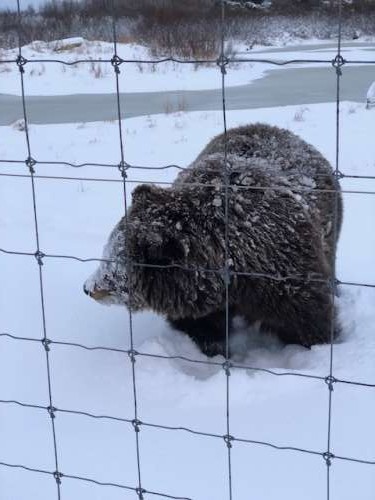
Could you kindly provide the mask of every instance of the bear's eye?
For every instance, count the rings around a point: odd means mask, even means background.
[[[163,246],[163,255],[162,255],[165,259],[170,261],[170,263],[181,263],[184,257],[184,252],[182,244],[176,239],[169,239]]]
[[[151,246],[147,249],[147,253],[146,257],[147,263],[153,265],[166,266],[176,264],[182,264],[184,257],[184,252],[182,244],[178,240],[174,238],[169,238],[165,240],[160,245],[156,246]]]

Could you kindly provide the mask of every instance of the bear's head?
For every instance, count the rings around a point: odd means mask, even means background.
[[[133,191],[132,204],[126,216],[121,219],[112,232],[103,253],[103,259],[97,271],[86,282],[84,286],[85,292],[99,302],[110,304],[121,304],[131,307],[133,311],[149,309],[175,319],[183,317],[199,317],[207,314],[221,306],[225,299],[225,289],[219,269],[223,267],[224,249],[223,233],[220,229],[223,218],[219,213],[218,221],[214,222],[214,215],[219,211],[217,195],[203,191],[199,197],[189,189],[185,189],[174,186],[166,189],[153,185],[140,185]],[[208,213],[210,206],[213,213]]]

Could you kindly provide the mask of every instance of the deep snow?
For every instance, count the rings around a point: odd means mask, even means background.
[[[328,389],[324,381],[290,376],[277,377],[263,372],[233,369],[230,379],[230,432],[233,436],[325,452],[327,448]],[[135,364],[139,417],[140,421],[183,427],[225,435],[225,373],[220,367],[138,356]],[[123,213],[122,182],[69,181],[36,179],[37,206],[41,249],[44,253],[99,258],[110,231]],[[150,490],[202,500],[228,499],[227,449],[224,440],[141,426],[140,439],[142,486]],[[83,295],[82,284],[98,264],[46,257],[43,267],[47,336],[56,340],[129,349],[129,321],[126,309],[101,306]],[[125,354],[52,345],[50,355],[54,407],[133,419],[134,415],[130,359]],[[63,472],[137,487],[137,478],[134,428],[129,424],[56,412],[56,423],[59,469]],[[326,499],[326,466],[322,457],[234,442],[232,450],[233,499]],[[126,161],[135,165],[160,166],[173,163],[187,166],[213,134],[222,132],[222,115],[218,112],[199,112],[137,118],[123,121]],[[375,209],[374,180],[343,179],[344,223],[338,254],[338,277],[342,280],[375,284],[375,236],[373,216]],[[334,377],[375,384],[374,350],[375,289],[343,286],[339,301],[344,330],[342,341],[334,346]],[[116,122],[30,127],[32,157],[40,161],[101,162],[118,164],[120,157]],[[1,332],[38,339],[42,336],[38,267],[34,258],[1,254]],[[373,431],[375,404],[374,389],[335,383],[333,395],[332,450],[333,454],[375,461],[375,435]],[[47,411],[0,404],[0,460],[54,471],[51,427]],[[41,344],[0,338],[0,398],[48,405],[45,355]],[[258,120],[288,128],[316,146],[333,164],[335,159],[335,105],[317,105],[228,112],[228,127]],[[1,248],[29,252],[36,251],[30,179],[0,177],[0,208]],[[340,170],[349,175],[374,175],[375,144],[372,137],[375,113],[359,103],[342,103],[342,114]],[[329,374],[329,346],[314,346],[310,351],[296,346],[281,347],[273,338],[254,338],[253,347],[246,355],[246,364],[275,370],[324,376]],[[135,348],[142,352],[204,359],[189,339],[169,329],[162,319],[152,314],[136,314],[134,320]],[[331,469],[331,500],[373,499],[375,491],[374,466],[334,460]],[[56,499],[54,478],[0,466],[0,498],[5,500]],[[135,498],[135,493],[62,478],[62,498],[100,500]],[[122,179],[117,168],[91,167],[77,168],[36,164],[37,175]],[[25,160],[27,153],[24,134],[15,127],[0,127],[0,158]],[[129,170],[128,196],[138,181],[172,182],[177,172],[174,168],[163,170]],[[0,172],[27,173],[25,165],[0,164]]]

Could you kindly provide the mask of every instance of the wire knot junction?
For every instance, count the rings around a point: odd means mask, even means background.
[[[333,60],[332,61],[332,66],[337,69],[336,70],[337,75],[340,76],[342,75],[342,69],[341,71],[342,65],[343,67],[346,62],[346,61],[342,56],[341,54],[337,54]]]
[[[62,472],[56,471],[53,473],[53,477],[55,478],[57,484],[61,484],[61,479],[63,476]]]
[[[137,419],[133,419],[131,422],[136,433],[139,433],[140,431],[140,427],[142,424],[142,422],[141,421]]]
[[[144,500],[144,494],[148,492],[145,489],[141,488],[136,488],[135,491],[138,496],[139,500]]]
[[[339,170],[335,170],[332,175],[335,179],[340,180],[344,178],[345,176],[346,175]]]
[[[322,455],[328,467],[330,467],[332,463],[332,459],[335,458],[334,454],[333,454],[330,452],[326,452]]]
[[[134,350],[135,349],[131,349],[128,351],[128,355],[132,363],[135,363],[136,359],[134,358],[139,354],[138,351]]]
[[[39,250],[37,251],[36,251],[34,255],[38,263],[38,265],[42,266],[43,264],[43,259],[45,256],[45,254]]]
[[[56,418],[55,412],[57,411],[57,408],[56,408],[52,406],[48,406],[47,409],[48,412],[51,418],[52,419]]]
[[[16,63],[18,67],[20,72],[23,73],[24,73],[24,67],[28,61],[28,60],[21,55],[19,55],[16,60]]]
[[[230,370],[233,366],[233,365],[230,361],[226,360],[222,365],[223,370],[224,369],[226,376],[230,376],[231,374]]]
[[[331,375],[325,377],[325,382],[327,385],[330,391],[333,391],[333,384],[337,382],[337,379]]]
[[[111,65],[113,66],[115,73],[119,74],[120,72],[120,66],[123,62],[123,60],[116,54],[112,57],[111,61]]]
[[[49,346],[52,342],[52,341],[46,338],[43,338],[41,341],[43,346],[44,346],[45,351],[48,352],[50,351],[50,347]]]
[[[232,448],[232,440],[233,442],[235,438],[232,436],[228,434],[226,435],[224,435],[223,438],[228,448]]]
[[[223,54],[221,54],[217,60],[217,64],[220,68],[222,74],[225,75],[226,73],[226,67],[229,63],[230,62],[228,57],[227,57]]]
[[[125,179],[127,178],[127,171],[130,167],[130,165],[126,162],[123,160],[122,159],[118,165],[118,168],[124,180]]]
[[[29,156],[25,161],[26,166],[28,167],[31,174],[35,174],[35,169],[33,168],[36,164],[37,163],[36,160]]]
[[[221,279],[222,278],[224,282],[224,284],[229,286],[231,279],[231,273],[229,268],[227,264],[227,266],[220,270]]]

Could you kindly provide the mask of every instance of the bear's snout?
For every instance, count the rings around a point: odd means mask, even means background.
[[[95,287],[91,290],[86,287],[86,284],[83,285],[83,290],[85,294],[89,296],[95,300],[101,300],[109,296],[110,294],[109,290],[101,289]]]

